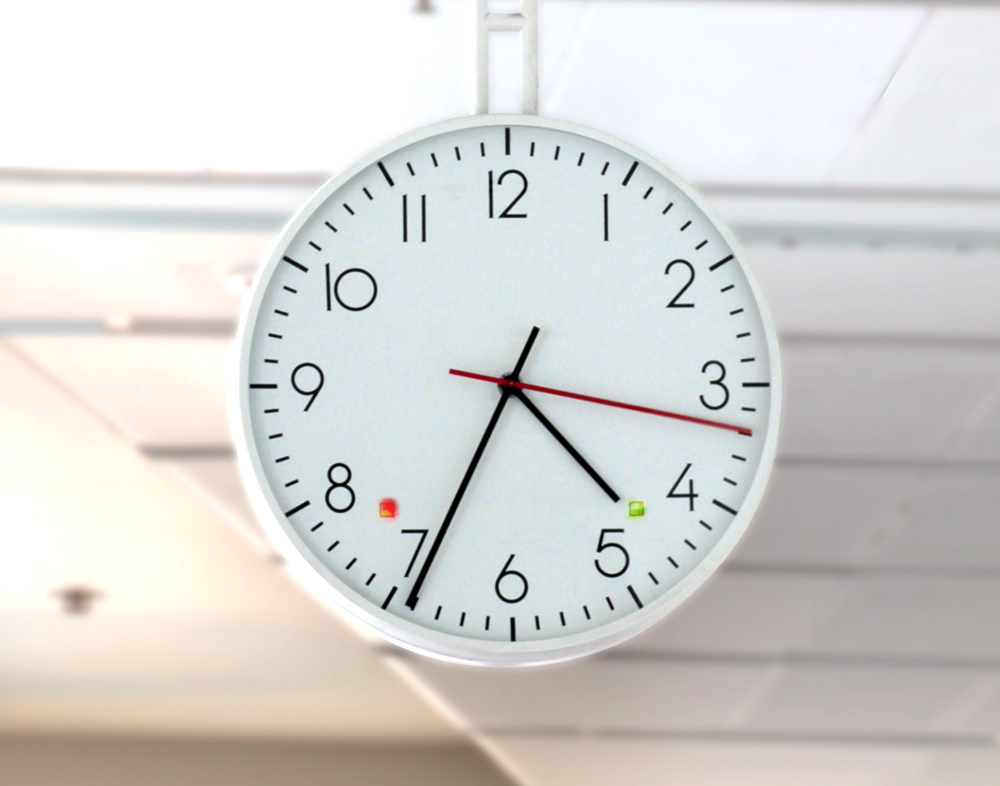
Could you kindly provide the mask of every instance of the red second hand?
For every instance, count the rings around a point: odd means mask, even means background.
[[[690,416],[599,398],[536,385],[478,374],[454,369],[449,369],[450,374],[473,379],[490,382],[500,385],[566,397],[573,399],[650,414],[713,427],[736,432],[743,435],[752,436],[752,430],[748,428]]]

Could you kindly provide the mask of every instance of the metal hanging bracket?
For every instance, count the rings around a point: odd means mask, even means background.
[[[522,114],[538,115],[538,37],[537,32],[538,0],[520,0],[520,13],[489,13],[489,0],[476,0],[476,93],[475,114],[489,114],[489,36],[491,32],[518,32],[520,41],[521,67],[521,96]]]

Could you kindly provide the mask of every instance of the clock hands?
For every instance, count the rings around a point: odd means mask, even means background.
[[[501,396],[456,493],[409,594],[405,603],[411,610],[415,610],[419,597],[419,592],[453,519],[455,514],[501,415],[508,399],[515,388],[502,387]],[[533,328],[512,373],[508,377],[516,382],[539,331],[538,326]]]
[[[752,430],[748,428],[646,407],[594,397],[562,390],[523,383],[514,377],[508,378],[499,378],[453,369],[449,369],[450,374],[477,380],[491,382],[515,391],[524,390],[534,391],[635,411],[736,432],[743,435],[752,436]]]
[[[506,386],[504,390],[511,390],[513,395],[515,395],[569,453],[577,462],[596,482],[614,502],[618,502],[620,497],[556,428],[537,408],[528,398],[526,394],[516,386]]]

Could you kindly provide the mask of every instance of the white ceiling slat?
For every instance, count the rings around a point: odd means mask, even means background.
[[[931,754],[914,746],[878,746],[867,744],[784,744],[761,742],[729,742],[686,740],[621,740],[586,737],[565,739],[506,736],[485,738],[489,748],[524,777],[526,783],[550,786],[575,786],[612,783],[618,786],[646,786],[664,784],[671,786],[877,786],[907,786],[922,769]]]
[[[688,179],[699,181],[785,183],[822,183],[885,86],[909,40],[926,12],[920,6],[889,6],[759,3],[678,3],[610,2],[592,4],[582,16],[574,3],[541,4],[540,50],[544,58],[550,38],[558,39],[573,30],[571,42],[550,45],[559,65],[542,64],[541,105],[543,114],[571,119],[610,132],[653,153]]]
[[[900,187],[994,189],[1000,186],[1000,149],[996,143],[1000,117],[1000,10],[989,7],[952,8],[937,6],[917,38],[865,128],[860,133],[844,162],[834,171],[835,182],[861,184],[876,183]]]

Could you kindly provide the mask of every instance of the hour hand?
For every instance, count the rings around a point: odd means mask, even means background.
[[[512,394],[519,399],[534,416],[564,448],[614,502],[618,502],[621,498],[547,418],[530,400],[522,390],[516,387],[508,387]]]

